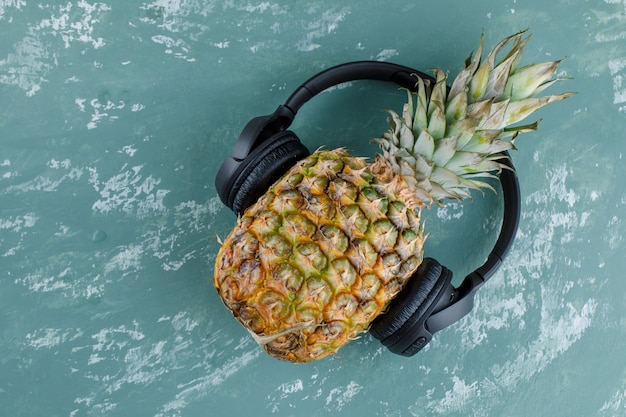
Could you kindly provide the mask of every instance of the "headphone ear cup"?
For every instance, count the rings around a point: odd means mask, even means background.
[[[253,204],[266,192],[269,187],[285,173],[298,161],[309,155],[309,151],[292,131],[281,131],[268,139],[266,144],[262,145],[249,155],[246,165],[240,172],[231,189],[232,208],[235,213],[240,214]]]
[[[384,345],[389,346],[410,335],[407,329],[424,318],[434,307],[440,298],[439,294],[447,287],[451,279],[451,272],[432,258],[424,258],[422,262],[403,290],[391,303],[386,313],[380,315],[373,321],[370,332],[374,337],[382,341]]]

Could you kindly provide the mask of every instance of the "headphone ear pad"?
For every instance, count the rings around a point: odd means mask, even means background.
[[[292,131],[281,131],[268,139],[266,143],[262,145],[249,155],[246,165],[239,174],[230,192],[234,194],[232,207],[235,213],[241,214],[247,208],[253,204],[266,192],[269,187],[291,168],[295,163],[309,155],[309,151]]]
[[[439,299],[438,294],[447,287],[450,271],[432,258],[424,258],[420,265],[405,287],[391,303],[387,311],[379,316],[373,321],[370,332],[374,337],[384,342],[392,343],[395,341],[385,341],[390,338],[399,339],[405,336],[406,332],[400,331],[407,322],[415,323],[421,319]]]

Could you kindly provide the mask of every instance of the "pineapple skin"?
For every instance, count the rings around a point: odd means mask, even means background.
[[[225,305],[269,354],[279,359],[292,362],[308,362],[332,354],[364,331],[398,293],[422,261],[422,249],[425,238],[419,215],[422,204],[400,175],[395,175],[389,162],[380,156],[373,164],[367,164],[365,159],[350,156],[344,149],[318,151],[298,163],[270,188],[268,192],[239,218],[236,226],[224,241],[218,254],[214,274],[214,284]]]

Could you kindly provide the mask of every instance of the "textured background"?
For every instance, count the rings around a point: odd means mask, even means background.
[[[6,416],[396,416],[626,416],[626,289],[624,252],[626,185],[623,179],[626,123],[626,4],[625,0],[408,1],[300,1],[170,0],[117,2],[0,0],[0,403]],[[248,118],[271,112],[297,85],[321,69],[350,60],[371,59],[392,61],[425,70],[436,66],[455,74],[484,31],[487,45],[526,27],[534,33],[523,63],[565,58],[558,75],[575,79],[549,91],[575,90],[579,95],[540,111],[541,131],[520,137],[514,158],[521,182],[523,215],[517,239],[506,264],[479,294],[475,311],[456,326],[439,333],[427,349],[411,359],[392,355],[367,334],[344,348],[337,356],[307,365],[282,364],[263,353],[223,307],[210,282],[218,235],[226,235],[236,217],[221,205],[213,185],[216,172]],[[405,97],[392,86],[357,81],[321,95],[302,109],[293,127],[309,147],[344,145],[367,157],[376,151],[367,141],[386,129],[383,107],[399,109]],[[457,281],[481,262],[493,239],[500,209],[498,197],[489,195],[429,212],[427,253],[453,269]]]

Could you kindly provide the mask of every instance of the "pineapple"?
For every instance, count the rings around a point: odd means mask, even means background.
[[[501,152],[514,149],[513,140],[519,133],[536,130],[537,123],[511,126],[546,104],[568,97],[571,93],[538,97],[534,96],[558,80],[553,78],[560,61],[518,67],[521,54],[530,37],[521,32],[503,40],[482,60],[483,36],[475,53],[470,56],[448,91],[444,71],[433,69],[435,83],[417,77],[417,93],[409,93],[401,115],[389,110],[390,130],[375,140],[383,152],[370,164],[366,159],[352,156],[344,149],[319,150],[295,165],[238,219],[237,225],[223,242],[215,263],[214,284],[225,305],[269,354],[279,359],[294,362],[308,362],[332,354],[364,331],[402,289],[422,261],[422,249],[426,236],[419,218],[421,210],[449,199],[462,200],[470,195],[470,190],[491,188],[484,178],[493,177],[504,167]],[[496,63],[496,57],[508,46],[508,52]]]

